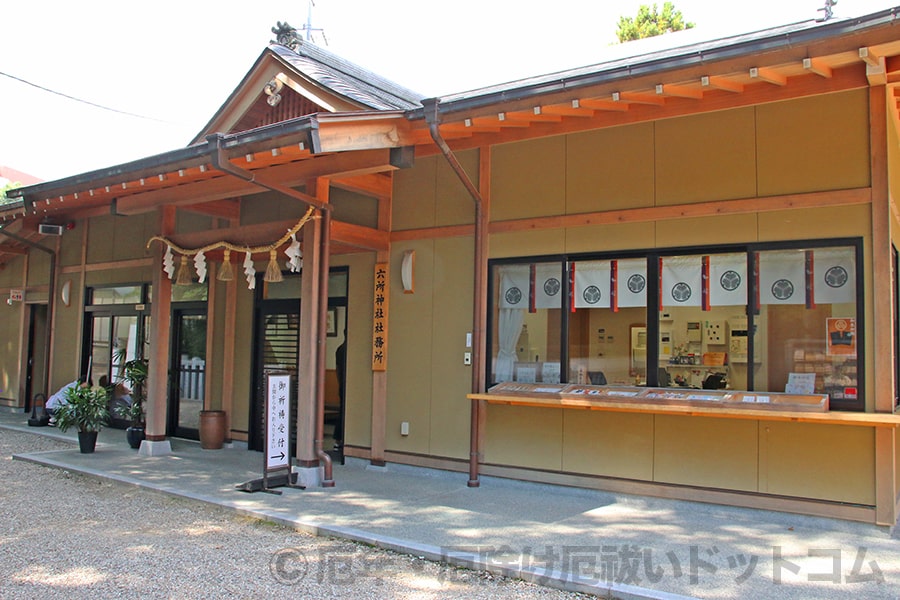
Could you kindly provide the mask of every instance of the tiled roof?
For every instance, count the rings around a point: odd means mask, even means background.
[[[278,44],[271,44],[269,48],[283,60],[327,89],[373,109],[386,110],[405,110],[420,107],[420,101],[424,96],[390,81],[309,42],[301,41],[301,45],[294,51]]]

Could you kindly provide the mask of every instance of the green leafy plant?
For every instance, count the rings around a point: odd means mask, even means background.
[[[81,432],[100,431],[101,427],[108,423],[109,413],[107,406],[108,391],[100,386],[89,387],[85,386],[76,386],[67,389],[64,395],[66,402],[58,407],[55,414],[57,426],[62,431],[74,428]]]
[[[145,359],[135,359],[125,363],[124,368],[124,378],[132,390],[131,397],[132,399],[131,404],[116,407],[115,412],[118,417],[131,420],[133,427],[143,427],[145,421],[144,398],[144,388],[148,374],[148,361]]]

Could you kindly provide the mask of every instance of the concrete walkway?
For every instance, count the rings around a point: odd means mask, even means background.
[[[281,488],[283,495],[239,492],[235,486],[261,476],[262,454],[241,449],[203,450],[194,442],[172,439],[173,455],[144,458],[128,447],[122,430],[103,430],[96,453],[83,455],[76,449],[15,456],[20,459],[118,481],[218,505],[315,534],[350,539],[427,558],[500,573],[559,588],[621,598],[846,598],[852,595],[868,599],[900,597],[900,539],[881,526],[708,504],[633,496],[483,477],[479,489],[466,487],[467,474],[449,473],[390,464],[386,469],[367,468],[367,462],[355,459],[334,467],[335,488],[300,489]],[[62,434],[52,427],[28,428],[26,414],[0,412],[0,430],[8,428],[75,441],[73,432]]]

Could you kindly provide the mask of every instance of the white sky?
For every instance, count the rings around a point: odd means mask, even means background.
[[[299,28],[307,21],[308,0],[157,0],[148,3],[117,0],[8,0],[0,13],[0,71],[71,96],[156,120],[125,116],[66,99],[0,75],[0,164],[49,180],[106,167],[182,147],[207,123],[273,37],[271,29],[278,20]],[[614,40],[619,16],[635,16],[638,6],[653,0],[559,0],[550,3],[531,0],[315,0],[312,26],[325,29],[328,50],[429,97],[600,62]],[[675,7],[698,26],[694,33],[714,37],[816,18],[825,0],[675,0]],[[892,7],[891,0],[839,0],[835,17],[859,16]]]

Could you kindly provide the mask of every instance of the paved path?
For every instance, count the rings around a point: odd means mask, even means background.
[[[23,455],[19,458],[201,500],[311,532],[361,541],[419,556],[472,565],[551,585],[603,595],[611,592],[621,598],[846,598],[853,595],[868,599],[900,599],[900,541],[885,528],[845,521],[510,481],[485,476],[479,489],[466,488],[464,475],[390,465],[386,471],[369,469],[362,460],[335,467],[335,489],[284,490],[283,496],[235,491],[235,485],[260,475],[262,455],[240,449],[202,450],[194,443],[173,439],[173,456],[144,458],[128,448],[122,431],[105,431],[96,454],[83,456],[75,450]],[[0,414],[0,426],[21,426]]]

